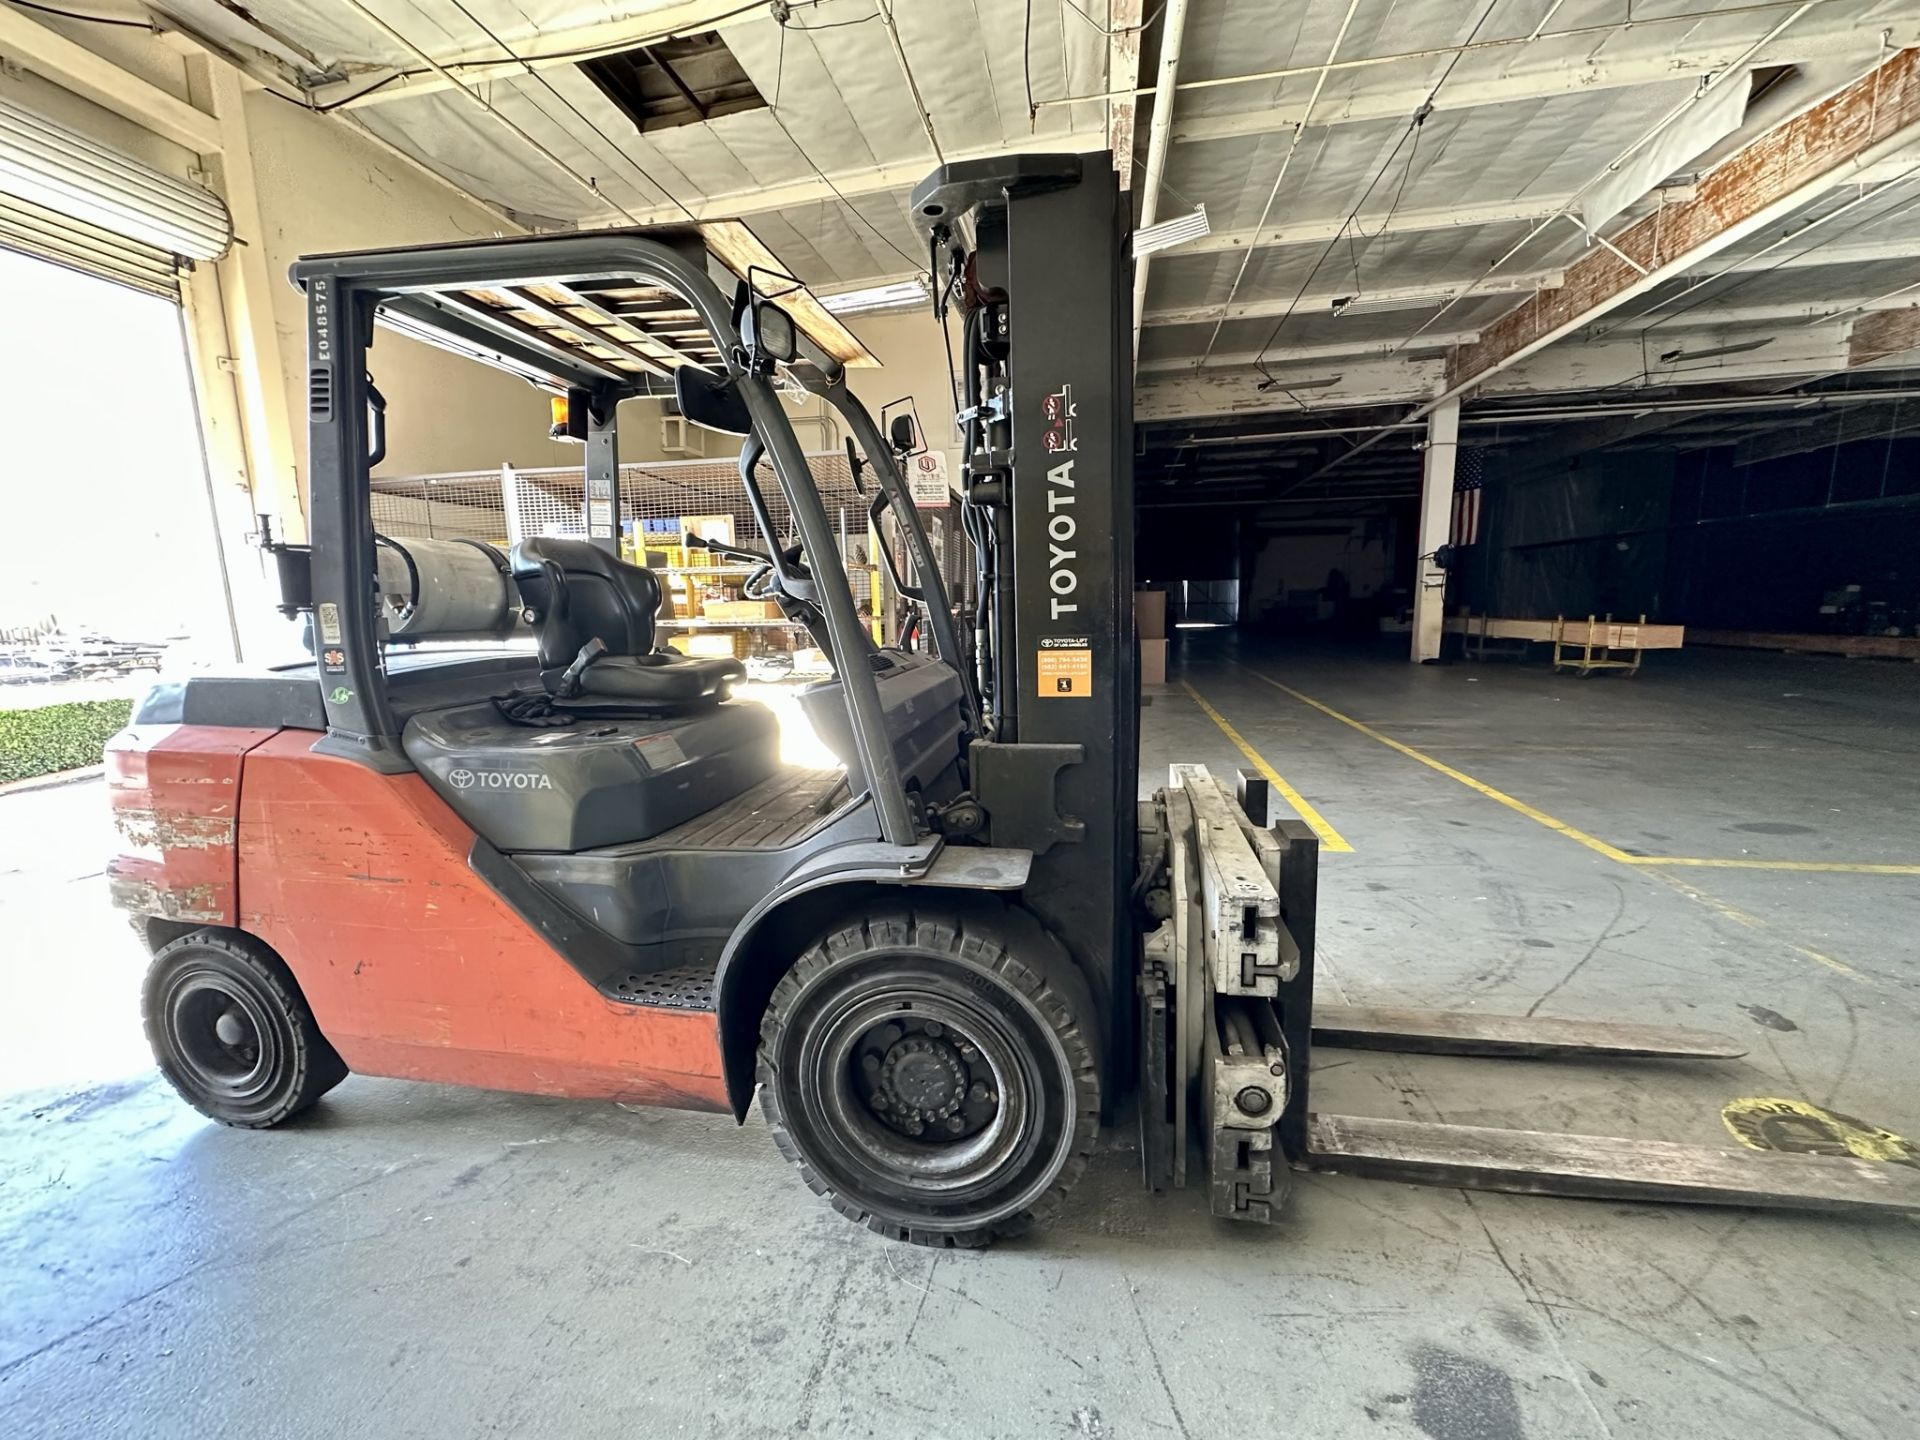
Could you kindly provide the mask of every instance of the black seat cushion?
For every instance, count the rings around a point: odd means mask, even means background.
[[[703,658],[654,654],[644,656],[604,657],[590,666],[578,677],[581,695],[674,705],[690,705],[709,698],[724,698],[726,688],[745,675],[744,665],[732,657]]]
[[[591,640],[600,639],[608,651],[577,677],[580,695],[664,706],[689,706],[725,698],[726,687],[745,676],[744,665],[732,657],[698,658],[655,652],[655,619],[663,596],[658,578],[645,567],[632,565],[589,542],[541,536],[522,541],[512,549],[511,566],[523,605],[533,613],[543,670],[564,670]]]

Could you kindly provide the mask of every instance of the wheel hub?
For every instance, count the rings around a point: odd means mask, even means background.
[[[904,1017],[870,1029],[860,1043],[858,1089],[870,1114],[895,1133],[915,1139],[936,1142],[970,1139],[987,1126],[999,1111],[999,1098],[991,1065],[971,1039],[940,1021]]]
[[[968,1086],[967,1070],[955,1047],[946,1040],[915,1036],[899,1040],[887,1053],[882,1062],[879,1092],[925,1122],[946,1119],[958,1109]]]

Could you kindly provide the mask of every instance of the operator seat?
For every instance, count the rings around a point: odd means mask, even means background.
[[[565,672],[596,639],[606,650],[576,674],[580,696],[668,709],[692,708],[725,700],[732,684],[745,676],[744,666],[734,657],[698,658],[655,650],[655,620],[663,594],[658,578],[647,568],[627,563],[587,541],[539,536],[521,541],[511,549],[511,569],[529,620],[536,627],[542,672]]]

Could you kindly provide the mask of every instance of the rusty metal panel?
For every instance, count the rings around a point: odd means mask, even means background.
[[[131,727],[110,740],[105,756],[108,798],[119,847],[105,868],[113,904],[134,914],[197,923],[234,925],[237,917],[237,867],[235,833],[244,755],[277,732],[268,728],[171,725]]]

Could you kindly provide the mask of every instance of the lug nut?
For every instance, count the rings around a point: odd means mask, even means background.
[[[928,1021],[924,1027],[924,1033],[929,1037],[938,1039],[944,1032],[944,1026],[938,1021]]]
[[[958,1114],[948,1117],[946,1127],[951,1133],[959,1134],[965,1127],[965,1122]]]
[[[869,1072],[878,1071],[882,1063],[881,1058],[877,1053],[869,1051],[862,1056],[862,1067]]]

